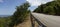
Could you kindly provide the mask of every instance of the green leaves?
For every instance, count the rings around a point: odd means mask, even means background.
[[[4,18],[0,18],[0,27],[7,27],[8,25],[11,21],[9,20],[11,20],[10,17],[2,17]]]
[[[60,4],[59,0],[55,1],[49,2],[48,3],[40,5],[41,6],[37,6],[39,7],[35,9],[34,12],[42,13],[55,15],[60,15]]]
[[[30,7],[29,3],[25,2],[27,3],[25,3],[21,5],[16,7],[16,11],[15,12],[12,16],[11,20],[10,27],[14,27],[13,26],[18,24],[24,22],[27,16],[29,11],[28,10],[29,5]]]

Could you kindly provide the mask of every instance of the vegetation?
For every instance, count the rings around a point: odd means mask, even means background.
[[[0,17],[0,27],[8,27],[8,23],[9,24],[11,20],[10,21],[10,17]]]
[[[43,4],[39,6],[37,6],[39,7],[35,9],[34,12],[41,13],[49,14],[54,15],[60,15],[60,1],[58,0],[54,0],[56,1],[49,2],[45,4]]]
[[[13,26],[23,22],[23,20],[24,22],[29,12],[28,7],[30,6],[29,3],[25,2],[27,3],[25,3],[21,5],[16,7],[16,11],[15,12],[12,16],[11,19],[11,24],[10,22],[9,27],[13,27]]]
[[[16,7],[16,10],[12,16],[8,17],[5,17],[1,18],[0,16],[0,27],[14,27],[14,25],[18,25],[18,24],[23,22],[27,19],[26,18],[30,12],[31,11],[27,9],[30,7],[30,6],[28,2],[25,3],[21,5]],[[49,14],[54,15],[60,15],[60,1],[56,0],[55,1],[49,2],[45,4],[43,4],[39,6],[37,6],[39,7],[35,9],[34,12],[41,13]]]
[[[30,7],[29,3],[27,2],[21,5],[16,7],[16,11],[14,13],[11,17],[0,17],[0,27],[14,27],[14,26],[19,24],[25,21],[30,11],[29,9],[28,11],[28,7]]]

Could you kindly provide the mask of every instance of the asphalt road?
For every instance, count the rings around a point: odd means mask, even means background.
[[[60,16],[58,16],[48,15],[37,13],[32,13],[33,16],[46,26],[49,27],[60,27]]]

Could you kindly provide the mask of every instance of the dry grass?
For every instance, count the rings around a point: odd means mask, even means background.
[[[30,15],[28,16],[26,21],[22,23],[17,25],[18,26],[13,26],[16,27],[32,27],[31,22]],[[35,27],[38,27],[38,24],[35,20]]]
[[[38,27],[39,26],[37,22],[35,20],[35,27]]]
[[[24,22],[20,24],[19,24],[16,26],[14,27],[31,27],[31,23],[30,16],[26,18],[28,19]]]

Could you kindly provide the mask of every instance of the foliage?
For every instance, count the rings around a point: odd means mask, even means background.
[[[41,13],[49,14],[56,15],[60,15],[60,1],[58,0],[56,1],[48,2],[48,3],[40,5],[41,6],[37,6],[39,7],[35,9],[34,12]]]
[[[8,25],[10,22],[10,17],[0,17],[0,27],[8,27]]]
[[[25,2],[27,3],[25,3],[21,5],[16,7],[16,11],[15,12],[12,16],[11,19],[11,24],[10,22],[9,27],[13,27],[13,26],[23,22],[23,20],[24,22],[29,12],[28,9],[29,5],[30,7],[29,3]]]

